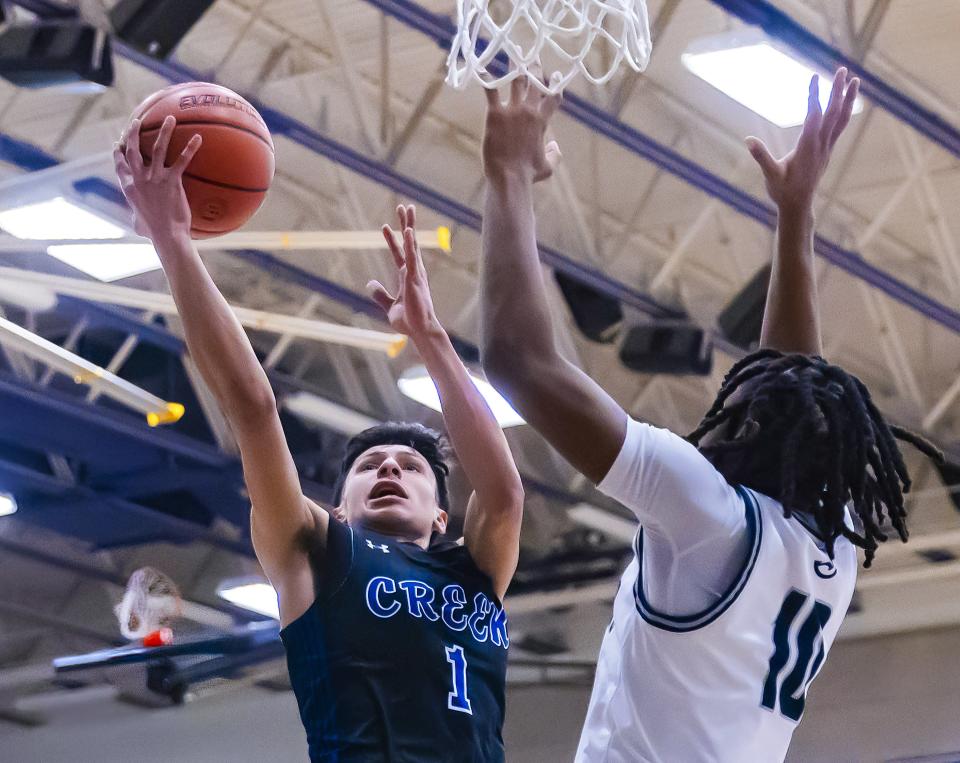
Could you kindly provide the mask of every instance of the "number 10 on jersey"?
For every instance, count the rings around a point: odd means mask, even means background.
[[[778,704],[781,714],[792,721],[799,722],[803,712],[807,687],[816,675],[824,658],[823,631],[831,614],[831,606],[816,599],[802,624],[796,630],[794,643],[791,643],[790,632],[801,611],[810,599],[809,595],[795,589],[786,596],[774,625],[773,640],[773,653],[770,659],[768,672],[762,691],[761,706],[774,711]],[[781,675],[791,664],[793,668],[781,679]]]
[[[448,709],[473,715],[471,705],[467,693],[467,661],[462,646],[446,646],[445,649],[447,662],[451,664],[452,680],[452,690],[448,695]]]

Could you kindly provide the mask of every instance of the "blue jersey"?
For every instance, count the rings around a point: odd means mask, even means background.
[[[477,568],[465,547],[452,543],[434,544],[428,549],[369,532],[354,530],[331,518],[323,569],[319,571],[318,596],[310,609],[280,632],[288,657],[289,674],[307,736],[311,762],[388,761],[394,763],[426,763],[430,761],[485,763],[505,760],[501,732],[504,716],[504,693],[508,639],[507,618],[488,577]]]

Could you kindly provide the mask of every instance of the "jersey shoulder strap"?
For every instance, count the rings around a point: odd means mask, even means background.
[[[353,567],[355,555],[355,534],[352,528],[331,516],[328,524],[327,537],[323,561],[319,566],[318,599],[328,599],[335,595],[343,586]]]

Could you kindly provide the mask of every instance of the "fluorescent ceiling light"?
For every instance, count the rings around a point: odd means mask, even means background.
[[[16,513],[18,507],[14,496],[8,493],[0,493],[0,516],[7,516]]]
[[[278,598],[275,589],[266,582],[247,582],[234,585],[228,585],[218,590],[218,595],[225,600],[245,609],[280,620]]]
[[[109,282],[161,268],[161,264],[153,246],[148,243],[139,244],[119,243],[117,244],[74,244],[52,245],[47,248],[47,253],[65,263],[102,281]]]
[[[305,391],[300,391],[284,397],[282,405],[286,410],[308,421],[323,425],[348,436],[353,436],[382,422],[330,400]]]
[[[688,70],[735,100],[779,127],[790,127],[802,124],[807,113],[807,97],[810,79],[814,73],[820,73],[819,96],[822,108],[827,108],[833,75],[825,75],[787,54],[763,38],[741,35],[735,37],[724,35],[695,42],[680,58]],[[859,113],[864,106],[859,96],[854,104],[854,113]]]
[[[398,387],[403,394],[425,406],[437,411],[441,411],[439,394],[433,381],[422,366],[418,366],[405,373],[398,381]],[[520,425],[525,423],[518,413],[514,411],[507,401],[485,380],[470,374],[471,379],[486,401],[500,426],[504,428]]]
[[[123,229],[103,218],[61,197],[57,197],[49,200],[0,211],[0,227],[17,238],[42,240],[75,239],[112,239],[123,238],[126,233]]]

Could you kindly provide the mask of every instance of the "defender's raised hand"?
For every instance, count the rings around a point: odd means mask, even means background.
[[[562,95],[545,96],[538,88],[530,86],[528,76],[522,75],[513,80],[510,86],[510,97],[508,103],[502,103],[499,92],[490,88],[485,91],[488,104],[483,145],[483,158],[484,172],[489,180],[497,180],[509,174],[518,174],[534,182],[549,178],[561,154],[555,140],[545,144],[545,132],[550,119],[561,103]]]
[[[811,204],[818,183],[825,171],[834,145],[850,119],[860,83],[858,78],[850,76],[846,68],[841,68],[836,72],[827,108],[822,114],[819,99],[818,75],[814,75],[810,83],[808,99],[808,112],[796,147],[782,159],[775,159],[761,140],[751,136],[746,139],[749,151],[760,166],[765,178],[768,192],[774,202],[781,208],[805,208]]]
[[[395,297],[378,281],[369,281],[367,288],[375,302],[383,309],[392,328],[413,338],[425,336],[429,332],[441,329],[435,313],[426,273],[415,232],[416,212],[414,205],[399,205],[397,210],[402,240],[402,249],[394,231],[387,225],[383,225],[382,231],[398,271],[398,284]]]
[[[201,135],[194,135],[176,160],[168,167],[156,157],[166,157],[177,119],[169,115],[163,123],[155,142],[150,165],[145,163],[140,151],[140,138],[141,120],[133,120],[119,143],[115,145],[113,154],[117,173],[123,193],[134,212],[134,226],[138,234],[154,239],[161,236],[185,233],[189,237],[191,222],[191,213],[182,182],[183,174],[201,145]]]

